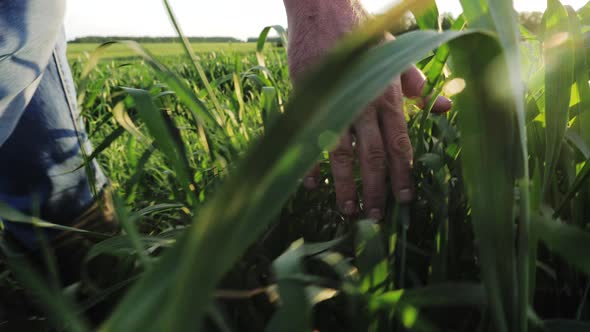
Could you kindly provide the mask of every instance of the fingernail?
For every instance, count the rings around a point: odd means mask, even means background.
[[[371,211],[370,209],[369,215],[368,215],[370,219],[372,219],[376,221],[380,221],[383,217],[382,213],[380,209],[372,209]]]
[[[411,202],[413,199],[413,191],[410,189],[403,189],[398,192],[397,199],[398,202],[404,204]]]
[[[356,206],[355,202],[351,201],[347,201],[344,205],[343,210],[344,210],[344,214],[349,216],[352,215],[356,213]]]
[[[317,186],[317,182],[315,178],[313,177],[306,177],[304,180],[304,187],[307,189],[315,189]]]
[[[443,96],[439,96],[437,100],[437,102],[433,108],[432,112],[440,114],[440,113],[444,113],[448,111],[452,108],[453,104],[451,100],[448,98]]]

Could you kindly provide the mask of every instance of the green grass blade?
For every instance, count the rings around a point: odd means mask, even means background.
[[[131,218],[131,217],[122,199],[116,195],[113,195],[113,202],[114,208],[117,218],[123,229],[128,236],[129,243],[134,249],[142,265],[145,270],[149,270],[152,266],[152,261],[151,259],[144,249],[139,231],[135,223],[135,218]]]
[[[205,87],[209,97],[213,103],[219,118],[224,113],[223,109],[219,101],[216,92],[211,86],[210,82],[205,73],[199,59],[195,54],[188,39],[184,35],[173,11],[170,5],[168,0],[163,0],[166,9],[169,17],[174,28],[178,35],[181,40],[185,53],[190,58],[193,65],[203,83]]]
[[[193,183],[192,178],[193,171],[192,171],[186,156],[184,146],[182,142],[178,137],[178,133],[173,133],[173,126],[169,125],[168,121],[162,111],[157,108],[153,101],[152,97],[148,91],[138,89],[124,88],[125,91],[134,98],[138,108],[140,117],[145,123],[151,135],[155,138],[155,142],[159,149],[168,159],[175,171],[178,179],[189,196],[194,196],[196,188]]]
[[[275,30],[278,34],[281,40],[284,47],[287,48],[288,46],[287,33],[283,27],[278,25],[273,26],[268,26],[264,28],[259,35],[256,46],[256,55],[259,66],[266,67],[266,64],[263,51],[266,44],[268,38],[268,34],[269,34],[271,30]],[[266,78],[266,73],[264,73],[264,74]]]
[[[86,157],[84,163],[72,171],[73,172],[87,166],[102,153],[110,147],[118,138],[122,137],[126,130],[126,129],[122,127],[118,127],[108,135],[98,144],[90,155]]]
[[[77,228],[56,224],[49,222],[43,220],[37,217],[30,216],[15,209],[8,204],[4,202],[0,201],[0,218],[4,220],[9,220],[10,222],[24,224],[29,225],[40,228],[44,228],[62,231],[67,232],[71,232],[95,236],[100,237],[106,237],[108,236],[100,233],[92,232]]]

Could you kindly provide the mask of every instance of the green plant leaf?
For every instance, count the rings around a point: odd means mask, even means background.
[[[280,332],[284,331],[289,332],[302,332],[311,330],[311,305],[308,300],[305,290],[306,285],[299,280],[295,279],[294,276],[303,275],[303,269],[301,261],[305,255],[304,244],[302,239],[290,245],[292,246],[273,263],[273,268],[277,281],[281,304],[277,312],[273,317],[266,330],[272,332],[276,331]]]
[[[196,189],[192,181],[192,176],[193,172],[186,157],[184,145],[178,137],[178,134],[173,132],[172,126],[168,125],[168,121],[164,114],[155,105],[151,96],[148,91],[138,89],[124,88],[127,93],[133,97],[139,110],[139,114],[141,118],[145,123],[151,135],[155,138],[155,142],[159,150],[167,157],[175,171],[178,179],[188,194],[194,196]]]
[[[553,181],[569,117],[569,109],[572,85],[574,80],[574,53],[573,44],[569,32],[570,27],[567,11],[557,0],[548,0],[548,8],[544,16],[545,29],[544,44],[544,56],[546,65],[545,74],[545,100],[546,136],[547,142],[546,146],[545,161],[544,191],[547,195]]]
[[[543,327],[546,332],[585,332],[590,330],[590,323],[578,321],[558,320],[549,320],[544,322]]]
[[[564,198],[559,205],[553,217],[558,217],[565,208],[575,196],[577,194],[586,186],[587,187],[590,176],[590,158],[585,163],[581,171],[579,172],[570,189]]]
[[[463,171],[467,194],[470,200],[473,223],[476,238],[480,241],[480,250],[482,277],[489,298],[491,310],[497,331],[507,331],[516,329],[517,297],[518,291],[516,285],[516,253],[514,247],[499,245],[505,241],[511,244],[515,242],[513,209],[514,205],[514,189],[517,172],[514,168],[518,151],[514,145],[515,136],[517,99],[510,90],[508,67],[499,45],[491,39],[481,38],[476,35],[471,35],[453,41],[451,54],[455,65],[455,75],[467,81],[465,89],[456,99],[456,108],[460,110],[459,125],[461,132]]]
[[[287,48],[288,44],[287,33],[283,27],[278,25],[273,26],[268,26],[264,28],[259,35],[257,40],[256,51],[256,55],[259,66],[266,67],[266,63],[265,61],[263,52],[268,38],[268,34],[269,34],[271,30],[275,30],[278,34],[282,42],[284,47]],[[265,77],[268,76],[264,72]]]
[[[512,317],[512,310],[509,306],[513,300],[505,291],[504,295],[505,315],[509,320],[509,329],[514,330],[528,331],[529,287],[529,262],[530,205],[529,190],[529,167],[528,163],[529,157],[527,141],[526,121],[523,79],[520,48],[520,32],[517,14],[514,9],[513,0],[488,1],[488,6],[503,52],[507,67],[506,73],[509,77],[507,83],[509,87],[506,95],[511,97],[505,102],[510,104],[506,109],[514,108],[516,123],[516,131],[513,137],[519,137],[516,141],[517,146],[513,153],[515,160],[513,166],[519,185],[520,192],[519,211],[519,230],[517,260],[517,293],[518,313],[516,317]],[[509,286],[505,282],[504,286]]]
[[[552,218],[550,212],[546,211],[542,214],[533,218],[533,229],[539,239],[545,243],[549,249],[553,251],[582,271],[586,273],[590,273],[590,258],[586,255],[580,255],[581,252],[585,252],[590,249],[590,234],[574,226],[570,226]]]
[[[440,30],[439,17],[439,11],[436,3],[434,0],[430,0],[428,5],[428,9],[416,12],[413,13],[416,18],[416,22],[421,30]]]

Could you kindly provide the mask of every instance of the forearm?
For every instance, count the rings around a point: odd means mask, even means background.
[[[367,13],[359,0],[283,0],[288,19],[289,29],[297,29],[307,25],[316,26],[320,26],[328,24],[337,24],[331,28],[338,31],[341,26],[349,27],[351,21],[358,21],[366,17]]]
[[[343,35],[349,32],[363,20],[368,17],[359,0],[283,0],[288,18],[289,38],[289,61],[292,78],[297,82],[305,70],[316,64],[323,55],[340,40]]]

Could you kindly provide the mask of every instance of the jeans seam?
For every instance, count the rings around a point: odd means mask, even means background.
[[[80,130],[74,113],[75,109],[75,105],[73,104],[72,97],[65,81],[64,77],[65,75],[63,71],[62,65],[57,54],[55,48],[52,54],[52,56],[57,68],[61,86],[62,86],[62,90],[66,99],[68,106],[70,117],[73,123],[74,129],[75,129],[79,144],[82,146],[83,143],[80,136]]]
[[[77,117],[78,115],[76,111],[77,107],[76,102],[68,89],[68,85],[65,79],[65,74],[63,70],[63,65],[57,52],[57,45],[52,54],[53,60],[55,62],[61,86],[68,105],[69,112],[81,151],[83,155],[84,168],[85,166],[87,178],[93,177],[92,181],[89,180],[90,189],[94,196],[98,195],[101,192],[103,188],[97,188],[95,181],[98,170],[93,168],[93,164],[87,165],[89,161],[87,159],[88,154],[85,148],[85,142],[82,136]]]

